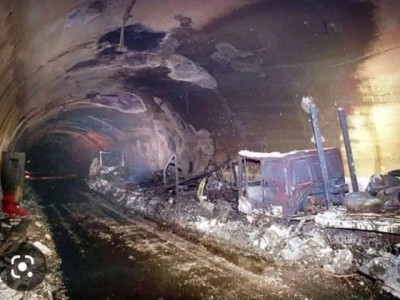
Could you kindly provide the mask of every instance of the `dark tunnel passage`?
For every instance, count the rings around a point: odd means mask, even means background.
[[[97,151],[112,151],[112,146],[106,141],[104,141],[95,134],[86,131],[82,132],[76,131],[76,127],[73,131],[64,130],[67,132],[60,131],[60,132],[55,131],[43,138],[39,140],[26,151],[26,156],[27,164],[26,169],[30,178],[34,178],[33,174],[48,176],[77,176],[82,179],[87,176],[90,165]],[[70,145],[67,150],[65,145]],[[99,140],[94,140],[96,138]]]
[[[75,176],[83,179],[89,175],[89,167],[96,154],[100,151],[115,151],[117,139],[115,134],[118,130],[102,120],[107,120],[106,115],[101,108],[88,110],[86,109],[74,110],[70,112],[64,112],[53,118],[48,119],[40,128],[35,128],[33,133],[29,133],[21,138],[24,142],[18,146],[26,153],[27,166],[26,166],[28,174],[32,175],[32,180],[35,176]],[[94,117],[98,114],[101,114],[100,118]]]
[[[55,237],[53,250],[60,253],[61,268],[73,299],[80,299],[83,284],[73,279],[76,266],[92,286],[86,297],[128,298],[133,295],[147,299],[257,299],[267,285],[272,299],[318,299],[318,286],[284,263],[282,268],[278,259],[300,262],[316,257],[312,264],[323,276],[321,292],[326,299],[334,299],[337,292],[342,298],[360,299],[376,292],[371,284],[350,282],[348,291],[339,287],[361,271],[354,266],[366,260],[348,252],[351,246],[331,243],[321,252],[302,248],[291,238],[310,239],[326,235],[332,225],[330,216],[322,216],[321,232],[308,234],[317,221],[286,220],[289,228],[275,228],[275,219],[282,216],[280,208],[262,222],[258,216],[244,216],[238,204],[242,196],[279,197],[284,191],[292,203],[301,198],[300,214],[317,205],[319,189],[309,197],[304,191],[311,190],[317,173],[338,171],[340,179],[324,178],[324,190],[336,188],[343,181],[339,195],[344,197],[349,174],[337,108],[346,110],[355,167],[361,187],[367,184],[371,175],[381,173],[398,178],[400,114],[400,2],[393,0],[208,0],[40,0],[0,1],[0,149],[5,152],[26,154],[24,175],[28,205],[41,207],[48,218],[50,231]],[[266,179],[239,157],[239,153],[252,153],[248,159],[282,158],[285,152],[316,149],[307,99],[311,99],[318,109],[323,147],[338,147],[337,169],[329,165],[311,170],[298,183],[290,171],[271,168],[271,178]],[[374,255],[393,251],[399,232],[387,243],[375,242]],[[347,259],[352,267],[340,273],[331,265]],[[252,186],[241,195],[241,185],[248,185],[247,171],[260,188]],[[393,233],[390,221],[385,220],[376,225],[389,235]],[[329,234],[311,245],[338,241]],[[107,283],[111,276],[126,276],[126,281]],[[128,278],[140,283],[130,295]],[[102,274],[103,264],[110,269],[110,276]],[[222,172],[210,172],[210,167],[221,166]],[[363,238],[355,238],[360,247],[366,247]],[[385,194],[396,193],[398,203],[400,192],[395,188]],[[106,167],[107,154],[115,165]],[[22,199],[21,190],[14,188],[12,192]],[[265,214],[264,209],[256,206],[256,213]],[[180,270],[175,270],[171,262],[176,260]],[[184,271],[194,276],[187,282]],[[299,248],[310,254],[301,257]],[[190,257],[195,257],[191,274]],[[282,296],[280,288],[291,292]],[[287,247],[277,254],[273,249]],[[283,269],[282,274],[276,275],[276,268]],[[332,277],[332,292],[327,284]],[[270,237],[281,236],[278,243]],[[350,224],[342,218],[339,224]],[[266,283],[268,275],[275,279]],[[103,294],[96,294],[96,286]]]
[[[44,141],[33,147],[27,152],[27,169],[28,175],[27,179],[31,178],[31,174],[66,174],[71,173],[75,175],[77,170],[73,170],[71,165],[64,162],[74,162],[74,158],[64,149],[60,145],[54,144],[57,140],[68,138],[63,136],[55,136],[53,142],[49,141],[48,142]],[[80,162],[75,161],[76,165]]]

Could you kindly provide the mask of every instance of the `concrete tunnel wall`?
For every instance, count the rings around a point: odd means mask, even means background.
[[[81,32],[81,25],[87,22],[85,12],[89,9],[87,5],[68,5],[61,20],[54,19],[59,12],[51,9],[44,1],[20,4],[14,7],[16,18],[23,18],[26,22],[20,32],[24,37],[32,35],[29,39],[22,38],[20,44],[21,49],[18,53],[20,73],[29,74],[24,82],[24,89],[19,90],[19,97],[26,99],[26,106],[21,107],[29,121],[24,123],[24,128],[16,133],[15,149],[25,150],[40,143],[45,139],[47,143],[51,140],[54,144],[61,143],[73,153],[75,164],[88,166],[88,160],[82,162],[82,156],[91,157],[96,150],[115,150],[124,152],[127,164],[131,169],[140,168],[148,171],[162,168],[173,153],[177,153],[180,159],[180,165],[185,174],[198,172],[204,169],[214,152],[212,141],[207,130],[197,130],[188,124],[176,113],[169,103],[158,97],[138,94],[138,92],[127,88],[117,79],[119,68],[108,70],[106,65],[87,69],[84,62],[87,57],[94,58],[98,36],[93,40],[81,41],[87,38],[88,31]],[[97,18],[92,29],[99,36],[105,34],[110,29],[117,29],[120,25],[120,18],[110,16],[111,24],[106,24]],[[62,117],[89,108],[87,115],[81,114],[81,121],[60,121]],[[182,61],[191,64],[191,62],[182,57],[174,56],[165,60],[173,68]],[[92,131],[96,132],[109,142],[103,143],[87,136]],[[107,115],[111,120],[102,120],[102,110],[113,111]],[[118,15],[123,12],[124,6],[119,7],[112,4]],[[88,132],[78,135],[81,140],[76,140],[76,129]],[[71,140],[65,139],[55,138],[61,132]],[[160,52],[153,55],[156,62],[164,53]],[[44,52],[42,46],[53,40]],[[82,48],[82,44],[94,44],[88,48]],[[145,65],[137,67],[140,70],[150,67]],[[82,142],[82,138],[87,141],[86,145]],[[66,33],[60,36],[59,31]],[[85,121],[89,118],[96,121]],[[183,76],[175,73],[175,77]],[[62,11],[62,5],[57,7]],[[38,31],[32,30],[39,27]]]
[[[300,106],[302,96],[312,95],[321,110],[322,131],[328,146],[340,145],[340,132],[335,109],[343,105],[349,113],[349,123],[358,173],[364,176],[398,167],[399,97],[400,75],[399,46],[400,27],[397,16],[400,8],[396,1],[257,1],[212,1],[200,4],[196,1],[138,1],[126,25],[141,24],[141,28],[165,36],[147,50],[125,52],[121,55],[100,54],[111,40],[100,43],[101,38],[119,28],[128,3],[124,1],[38,1],[0,2],[3,35],[0,42],[1,106],[0,116],[1,148],[5,149],[12,139],[11,148],[24,150],[46,139],[65,147],[77,155],[83,151],[90,157],[93,152],[103,147],[117,148],[125,152],[131,167],[144,162],[149,170],[161,168],[171,154],[177,151],[186,172],[191,168],[200,171],[214,154],[220,162],[228,156],[235,158],[237,151],[244,148],[260,151],[286,151],[313,147],[308,119]],[[86,138],[91,131],[98,133],[108,146]],[[51,139],[61,131],[68,137]],[[72,146],[78,135],[82,141]],[[77,128],[85,133],[76,135]]]
[[[15,28],[14,20],[12,16],[11,1],[1,1],[0,4],[0,66],[0,143],[0,151],[7,149],[12,134],[20,121],[22,115],[17,102],[18,83],[16,79],[15,44],[14,36]]]
[[[358,156],[360,174],[370,174],[374,172],[381,172],[400,168],[400,156],[397,150],[400,146],[399,132],[400,132],[400,25],[399,17],[400,1],[376,1],[375,19],[377,26],[377,35],[370,45],[366,54],[367,59],[363,60],[358,66],[356,75],[359,79],[359,90],[361,94],[361,103],[354,107],[351,119],[353,142],[353,146]]]

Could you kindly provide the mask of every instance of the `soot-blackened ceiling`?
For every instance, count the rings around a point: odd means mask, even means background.
[[[286,151],[313,147],[308,117],[302,110],[300,104],[302,96],[313,96],[321,111],[321,122],[324,136],[328,146],[340,146],[340,135],[336,117],[337,106],[345,106],[351,114],[359,115],[354,108],[363,103],[366,94],[361,87],[369,78],[361,68],[381,53],[374,50],[374,44],[385,34],[380,28],[379,12],[387,8],[372,1],[339,1],[335,0],[273,1],[178,1],[114,1],[99,0],[68,3],[57,1],[51,11],[44,2],[28,1],[23,5],[15,8],[15,18],[24,18],[30,29],[23,33],[24,27],[20,25],[19,71],[25,76],[19,95],[27,114],[26,122],[17,135],[21,149],[36,143],[47,134],[60,129],[73,132],[81,130],[97,132],[114,147],[133,153],[158,147],[167,154],[161,156],[152,150],[150,156],[158,156],[157,161],[151,168],[159,167],[173,153],[177,152],[189,162],[196,161],[199,168],[216,154],[217,158],[234,157],[237,150],[244,148],[260,151]],[[362,118],[369,119],[369,111],[362,111]],[[121,26],[125,21],[123,39],[121,46]],[[188,154],[198,147],[201,154]],[[206,139],[204,148],[198,140]],[[360,130],[354,122],[354,131]]]

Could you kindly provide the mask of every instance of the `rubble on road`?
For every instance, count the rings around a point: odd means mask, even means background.
[[[399,258],[389,253],[385,253],[384,255],[375,258],[365,265],[364,265],[359,269],[361,273],[380,280],[383,282],[383,289],[398,298],[400,298],[400,290],[399,275],[400,273]]]
[[[369,212],[373,212],[378,213],[382,211],[383,206],[384,202],[376,197],[372,196],[366,192],[354,192],[346,195],[343,202],[348,212],[360,213],[364,212],[368,213]]]
[[[51,250],[45,245],[39,241],[36,241],[32,244],[37,248],[47,257],[49,257],[53,255],[53,251]]]
[[[216,241],[223,244],[233,246],[240,250],[275,257],[277,261],[289,264],[308,264],[317,260],[324,263],[335,256],[321,232],[316,228],[305,235],[295,226],[288,226],[273,224],[266,215],[256,214],[248,216],[244,216],[232,208],[232,204],[221,200],[214,203],[198,201],[195,196],[183,199],[170,196],[166,199],[156,196],[152,190],[141,188],[131,191],[124,190],[123,186],[119,186],[106,180],[91,178],[88,183],[90,188],[105,195],[111,201],[125,205],[133,212],[143,215],[158,222],[172,226],[176,226],[183,230],[195,233],[204,241]],[[300,254],[304,256],[304,260],[299,260]],[[170,201],[171,197],[175,200]]]
[[[19,243],[26,242],[34,245],[42,251],[46,255],[47,273],[44,281],[32,290],[24,292],[15,290],[10,288],[0,280],[0,299],[37,300],[67,299],[64,285],[60,269],[61,261],[57,253],[54,242],[51,235],[50,226],[46,221],[46,217],[37,203],[38,200],[33,189],[26,185],[25,190],[25,196],[24,205],[29,212],[28,218],[22,219],[9,219],[2,215],[0,217],[0,254],[8,247],[14,244]]]
[[[315,216],[315,221],[317,225],[326,228],[331,228],[350,229],[395,234],[400,234],[400,217],[397,215],[386,215],[374,213],[355,214],[347,213],[346,209],[342,207],[334,208],[328,211],[321,212]]]
[[[313,216],[297,217],[290,225],[275,217],[267,214],[262,210],[256,210],[250,215],[240,214],[232,202],[221,200],[211,201],[200,201],[195,194],[176,197],[173,192],[161,195],[153,189],[142,187],[127,190],[123,178],[111,177],[103,177],[91,177],[87,182],[90,189],[104,195],[111,202],[120,204],[132,212],[149,218],[159,223],[170,227],[178,232],[198,240],[205,245],[215,245],[227,251],[257,255],[273,262],[278,266],[302,266],[308,269],[334,276],[353,276],[362,265],[366,265],[387,252],[387,244],[377,242],[372,238],[363,244],[362,239],[354,233],[355,239],[349,232],[340,232],[336,235],[331,235],[326,228],[353,229],[370,229],[391,233],[396,225],[388,223],[390,218],[385,219],[381,214],[379,220],[376,214],[364,214],[364,219],[360,218],[354,223],[355,214],[349,214],[343,206],[319,213]],[[385,278],[376,276],[378,280],[387,281]],[[382,261],[376,260],[379,266]]]
[[[323,266],[323,270],[326,272],[334,274],[344,274],[350,270],[352,269],[353,263],[353,256],[352,252],[348,249],[341,249],[336,251],[334,259],[329,263],[328,263]]]

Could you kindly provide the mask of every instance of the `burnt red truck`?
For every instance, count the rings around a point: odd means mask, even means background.
[[[305,150],[286,153],[274,153],[253,152],[245,150],[239,152],[238,167],[239,210],[244,213],[249,214],[256,209],[269,210],[272,214],[285,217],[302,213],[307,213],[307,208],[326,205],[324,185],[320,162],[317,150]],[[339,148],[328,148],[324,150],[328,174],[329,188],[329,202],[333,204],[340,204],[349,188],[345,181],[342,159]]]

